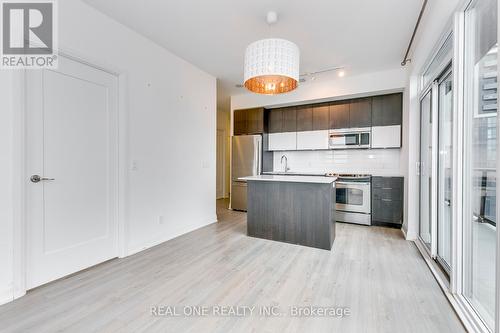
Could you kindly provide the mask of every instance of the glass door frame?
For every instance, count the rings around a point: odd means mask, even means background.
[[[437,85],[437,107],[438,119],[436,127],[437,127],[437,140],[438,138],[437,148],[438,154],[436,163],[437,165],[436,192],[436,232],[435,241],[436,247],[435,258],[447,274],[449,279],[451,279],[451,268],[452,263],[447,263],[444,258],[440,257],[438,248],[439,244],[439,231],[440,207],[438,203],[440,199],[440,191],[444,189],[439,188],[441,183],[440,174],[440,168],[441,166],[439,153],[440,149],[440,135],[441,137],[440,123],[442,119],[441,100],[441,95],[439,89],[441,84],[451,77],[454,83],[454,79],[453,64],[451,60],[450,62],[444,70],[439,76],[436,81]],[[454,142],[455,124],[456,120],[454,117],[454,107],[452,104],[452,153],[454,149]],[[454,207],[452,206],[450,240],[450,255],[453,251],[452,241],[454,225],[453,224],[453,211]],[[453,160],[454,156],[452,154],[452,199],[449,203],[452,205],[453,197],[456,191],[456,190],[453,184],[454,166]],[[452,94],[455,94],[455,85],[452,88]]]
[[[454,28],[450,27],[442,37],[435,52],[432,54],[422,72],[420,80],[419,107],[419,111],[421,112],[421,102],[430,92],[431,96],[432,130],[432,148],[431,157],[432,161],[431,182],[431,195],[432,199],[430,208],[431,210],[431,243],[429,249],[420,237],[420,194],[421,186],[420,182],[421,168],[420,162],[421,154],[420,155],[421,147],[419,149],[419,163],[418,167],[419,189],[419,231],[418,238],[430,257],[435,261],[437,257],[437,234],[438,204],[437,200],[438,196],[439,138],[439,81],[450,70],[453,76],[453,87],[455,87],[455,81],[453,63],[455,40]],[[420,117],[419,122],[421,121],[421,113]],[[449,285],[449,278],[447,282]]]
[[[484,318],[481,317],[471,299],[465,295],[472,292],[470,289],[473,282],[473,245],[472,232],[473,225],[470,214],[472,212],[470,199],[464,190],[471,188],[472,180],[469,176],[471,171],[468,167],[462,166],[461,178],[463,182],[461,188],[461,224],[462,228],[461,233],[462,241],[459,255],[462,262],[460,274],[457,278],[459,281],[460,287],[457,291],[462,301],[474,312],[478,326],[485,330],[489,330]],[[473,138],[469,127],[472,125],[469,118],[464,119],[469,116],[471,111],[476,109],[475,103],[477,98],[476,83],[473,79],[475,76],[474,69],[467,65],[470,49],[466,43],[472,40],[471,32],[466,25],[466,21],[470,10],[480,1],[476,0],[469,1],[460,14],[462,30],[461,38],[463,42],[462,47],[459,51],[462,60],[464,76],[461,88],[463,92],[463,113],[460,118],[463,118],[461,149],[463,156],[462,162],[470,161],[470,151],[467,146]],[[496,332],[500,331],[499,320],[499,309],[500,303],[498,299],[500,297],[499,264],[499,235],[497,227],[496,232],[496,261],[495,292],[496,296],[495,315],[492,325]],[[496,161],[496,171],[500,170],[498,153],[499,143],[499,138],[497,134],[496,143],[497,152]],[[496,200],[497,210],[496,215],[499,216],[499,198],[497,195]],[[496,122],[497,132],[499,129],[499,116],[497,109]],[[497,181],[497,194],[499,186]],[[475,117],[486,117],[480,115]]]
[[[435,95],[436,85],[433,81],[421,94],[419,100],[419,126],[420,130],[419,147],[418,171],[419,187],[419,227],[418,238],[427,252],[433,259],[435,258],[434,253],[436,252],[434,248],[436,243],[434,239],[435,235],[434,224],[435,226],[435,210],[433,209],[435,198],[434,188],[435,178],[434,178],[436,170],[435,169],[435,135],[436,125],[435,120],[436,116],[435,107],[436,100]],[[422,186],[421,182],[422,170],[422,149],[421,145],[422,141],[422,101],[430,94],[430,100],[431,128],[430,127],[432,141],[431,164],[431,185],[430,194],[432,199],[428,214],[431,216],[430,226],[430,249],[426,244],[426,243],[421,236],[421,223],[422,219],[421,202]]]
[[[423,246],[427,251],[430,257],[438,262],[443,267],[441,267],[447,274],[451,278],[449,269],[438,260],[438,250],[437,246],[438,238],[438,212],[439,172],[439,107],[440,103],[439,96],[439,84],[450,75],[454,76],[453,69],[453,65],[450,54],[445,59],[440,66],[434,80],[421,92],[419,101],[420,109],[420,121],[422,118],[421,110],[422,101],[430,94],[432,125],[431,129],[432,135],[431,170],[431,189],[430,194],[432,199],[430,208],[431,222],[431,237],[430,248],[427,247],[425,242],[421,237],[420,233],[421,213],[420,202],[419,205],[419,232],[418,237]],[[419,147],[419,164],[418,168],[419,186],[419,203],[422,189],[420,180],[421,174],[421,159],[422,147]],[[422,135],[422,124],[420,123],[420,135]],[[453,252],[453,244],[452,247],[451,252]],[[452,190],[455,191],[455,186]],[[421,136],[420,141],[421,144]]]
[[[464,179],[465,173],[463,162],[467,159],[466,144],[470,140],[468,131],[465,130],[465,109],[473,107],[471,99],[467,97],[466,92],[473,89],[471,79],[472,70],[466,66],[466,33],[465,21],[468,10],[474,6],[478,0],[464,0],[454,16],[453,30],[455,35],[454,40],[454,54],[453,59],[454,83],[455,91],[453,101],[454,132],[453,137],[454,152],[453,163],[454,172],[453,177],[454,195],[452,199],[452,217],[455,227],[452,231],[452,269],[450,279],[450,291],[455,302],[454,306],[462,317],[467,321],[467,328],[479,332],[491,332],[464,294],[466,290],[466,267],[470,266],[469,257],[465,252],[472,246],[466,238],[470,233],[470,225],[464,219],[466,210],[464,206],[468,204],[465,200],[464,190],[469,180]],[[496,284],[495,288],[496,298],[495,332],[500,332],[500,235],[497,228],[496,265]],[[496,197],[498,217],[500,212],[500,196]],[[497,154],[496,170],[500,170],[500,154]],[[497,147],[500,147],[500,135],[497,135]],[[499,128],[499,121],[500,117],[497,117],[497,128]],[[497,194],[500,186],[497,181]]]

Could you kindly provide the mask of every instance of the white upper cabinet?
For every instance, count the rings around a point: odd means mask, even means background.
[[[371,140],[371,148],[401,148],[401,125],[395,125],[393,126],[376,126],[372,127]]]
[[[316,131],[309,131],[297,132],[297,150],[314,150],[329,149],[329,130],[318,130]]]
[[[297,132],[285,132],[281,133],[270,133],[268,139],[268,151],[282,151],[297,150]]]

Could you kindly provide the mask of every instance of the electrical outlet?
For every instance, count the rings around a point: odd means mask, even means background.
[[[164,220],[164,216],[160,215],[158,218],[158,223],[161,225],[163,225],[165,221]]]

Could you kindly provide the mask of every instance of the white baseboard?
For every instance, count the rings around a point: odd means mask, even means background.
[[[127,250],[126,257],[140,252],[160,244],[188,233],[212,224],[217,223],[217,215],[209,221],[199,224],[191,225],[184,229],[173,233],[169,233],[169,235],[155,238],[147,242],[140,246]]]
[[[14,293],[12,289],[6,289],[4,290],[0,290],[0,305],[8,303],[14,300]]]
[[[14,288],[13,295],[13,299],[16,299],[21,297],[25,295],[26,295],[26,290],[21,290],[17,288]]]
[[[414,241],[418,238],[417,237],[414,233],[409,233],[403,228],[401,228],[401,232],[402,231],[404,236],[406,240],[410,241]]]

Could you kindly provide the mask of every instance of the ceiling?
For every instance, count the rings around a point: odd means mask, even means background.
[[[218,78],[218,102],[226,104],[230,95],[243,92],[242,88],[234,88],[235,84],[242,83],[245,46],[258,39],[272,37],[289,39],[299,46],[301,53],[300,73],[312,72],[338,66],[345,66],[347,75],[398,67],[402,60],[422,4],[422,0],[256,0],[249,1],[229,0],[184,0],[180,1],[144,0],[120,0],[118,5],[115,0],[84,0],[89,4],[125,25],[147,37],[184,59]],[[275,10],[280,18],[274,26],[268,26],[265,19],[268,10]]]

